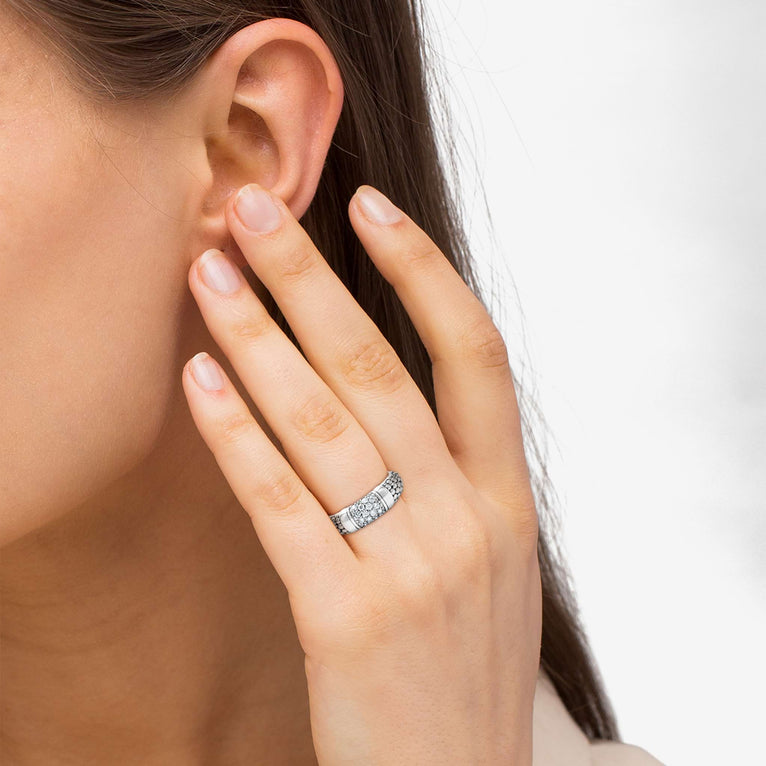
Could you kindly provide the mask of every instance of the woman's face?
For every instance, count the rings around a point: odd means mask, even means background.
[[[189,265],[204,249],[221,243],[200,241],[200,214],[207,189],[188,166],[189,148],[183,109],[98,113],[72,90],[45,46],[0,8],[0,68],[0,337],[2,341],[0,397],[0,546],[60,516],[130,469],[148,454],[165,421],[171,399],[179,395],[182,364],[199,349],[180,340],[194,335],[197,317],[187,283]]]

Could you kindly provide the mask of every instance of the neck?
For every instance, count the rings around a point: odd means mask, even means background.
[[[4,548],[0,559],[2,594],[2,745],[10,762],[56,763],[64,757],[77,763],[163,764],[314,763],[303,657],[290,612],[286,590],[263,551],[251,524],[195,427],[182,392],[152,454],[86,504]]]

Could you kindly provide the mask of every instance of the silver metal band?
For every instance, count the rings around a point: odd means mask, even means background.
[[[363,497],[329,517],[342,535],[348,534],[364,527],[391,509],[403,492],[403,483],[400,475],[394,471],[388,471],[386,478],[372,490]]]

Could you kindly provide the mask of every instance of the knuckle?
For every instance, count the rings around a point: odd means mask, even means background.
[[[536,553],[538,544],[540,529],[539,516],[536,509],[534,499],[530,494],[529,500],[528,498],[514,514],[514,530],[518,541],[527,552],[532,553]]]
[[[502,517],[505,521],[501,526],[501,534],[505,533],[511,536],[509,543],[513,543],[524,552],[536,555],[540,533],[540,523],[535,494],[528,470],[522,476],[516,471],[508,471],[509,480],[506,487],[495,497],[502,508]]]
[[[287,250],[281,257],[278,262],[279,273],[282,280],[292,282],[301,281],[305,279],[313,279],[314,271],[317,267],[319,262],[317,253],[309,246],[305,243],[301,242]]]
[[[258,311],[247,316],[247,318],[233,322],[229,328],[229,334],[238,342],[248,345],[258,342],[273,329],[273,321],[266,311]]]
[[[424,239],[417,238],[407,243],[403,248],[398,260],[408,269],[432,268],[435,262],[442,261],[445,257],[441,251],[429,237]]]
[[[301,481],[296,476],[283,472],[275,475],[265,477],[257,481],[252,490],[256,502],[268,510],[282,515],[299,509],[304,495],[304,488]]]
[[[374,389],[386,395],[398,392],[406,383],[408,374],[403,364],[387,341],[383,337],[370,340],[365,340],[358,343],[343,355],[339,363],[340,372],[348,383],[360,389]]]
[[[250,414],[238,411],[225,417],[218,423],[217,430],[217,436],[219,441],[226,446],[241,446],[242,442],[258,427]]]
[[[482,316],[468,323],[460,334],[457,340],[458,352],[472,363],[477,364],[484,368],[495,368],[510,369],[508,349],[502,334],[489,317]]]
[[[494,558],[495,543],[490,529],[482,520],[474,516],[466,515],[461,526],[451,549],[450,561],[454,564],[454,573],[462,583],[477,585],[485,582],[491,571]]]
[[[400,606],[405,607],[411,617],[431,610],[443,592],[443,585],[441,575],[435,562],[422,556],[418,556],[401,569],[401,575],[394,586],[396,595]]]
[[[294,418],[294,426],[300,435],[312,442],[326,444],[334,441],[346,433],[351,424],[351,419],[342,409],[334,398],[322,393],[313,396],[301,405],[296,412]]]

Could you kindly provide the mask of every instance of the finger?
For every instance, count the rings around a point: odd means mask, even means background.
[[[317,599],[353,581],[357,574],[358,561],[324,510],[255,420],[242,399],[220,366],[205,353],[197,355],[183,367],[182,383],[194,422],[239,501],[249,516],[264,549],[290,594],[313,595]],[[193,361],[202,358],[213,363],[213,373],[199,380],[211,380],[217,371],[222,386],[220,390],[206,391],[199,386],[191,371]]]
[[[231,232],[247,261],[278,304],[311,365],[345,405],[369,436],[388,468],[401,474],[412,512],[421,507],[417,493],[432,493],[432,484],[446,478],[447,473],[456,470],[435,417],[418,387],[388,341],[334,272],[282,200],[254,184],[250,186],[262,195],[262,205],[276,204],[276,210],[261,208],[261,219],[269,215],[269,226],[260,226],[260,232],[246,227],[234,209],[233,198],[227,205],[227,217]]]
[[[211,334],[230,361],[256,406],[281,444],[291,466],[328,513],[334,513],[364,496],[386,477],[387,467],[368,434],[275,322],[236,266],[219,251],[213,249],[205,252],[189,269],[189,285]],[[412,536],[405,498],[400,498],[391,510],[378,520],[374,530],[365,527],[344,538],[358,555],[394,557],[402,548],[402,540]],[[231,276],[228,293],[214,289],[224,272]]]
[[[453,458],[474,485],[487,492],[514,496],[529,485],[527,464],[524,455],[519,411],[506,347],[503,338],[485,308],[452,265],[421,228],[372,186],[361,186],[349,204],[350,220],[360,240],[383,277],[392,285],[424,343],[432,362],[435,393],[440,427]]]

